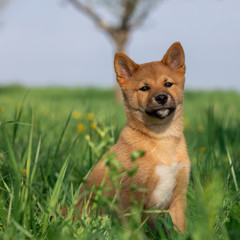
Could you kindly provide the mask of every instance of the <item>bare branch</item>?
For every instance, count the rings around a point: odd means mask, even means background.
[[[0,0],[0,12],[4,7],[5,9],[6,5],[11,1],[9,0]]]
[[[130,28],[131,26],[131,30],[132,29],[138,28],[141,24],[142,26],[142,24],[150,12],[151,8],[151,6],[149,6],[149,7],[145,9],[137,19],[133,22],[132,21]]]
[[[98,27],[102,28],[103,29],[108,31],[111,26],[107,25],[97,13],[93,11],[93,9],[77,0],[66,0],[75,6],[76,8],[77,9],[82,12],[86,14],[92,18]]]
[[[122,18],[121,24],[121,28],[126,29],[130,28],[129,27],[129,22],[137,6],[138,2],[138,0],[129,0],[125,2],[124,11]]]
[[[157,1],[135,0],[122,0],[123,4],[122,4],[124,9],[124,13],[122,17],[121,24],[118,26],[124,29],[132,30],[140,26],[146,18],[152,9],[153,5],[157,4]]]
[[[156,2],[161,0],[64,0],[71,3],[75,8],[81,12],[87,14],[94,21],[97,26],[103,30],[112,39],[116,46],[119,51],[124,51],[124,49],[131,33],[134,29],[141,25],[151,10],[153,6]],[[114,21],[104,21],[105,18],[108,19],[104,13],[111,13],[112,11]],[[97,11],[97,7],[100,3],[104,8],[103,14],[99,14]]]

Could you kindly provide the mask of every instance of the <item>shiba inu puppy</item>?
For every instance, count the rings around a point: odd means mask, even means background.
[[[117,159],[125,169],[131,169],[133,165],[130,156],[133,151],[138,150],[143,150],[145,154],[134,162],[139,168],[132,178],[131,182],[140,188],[145,190],[144,194],[138,191],[134,192],[134,199],[143,203],[145,209],[152,209],[169,210],[173,223],[178,231],[184,232],[185,226],[186,194],[190,171],[190,163],[183,133],[183,103],[185,75],[185,58],[183,49],[180,43],[176,41],[168,50],[161,61],[152,62],[143,64],[137,64],[124,54],[119,52],[115,54],[114,66],[118,82],[121,88],[123,94],[127,123],[121,133],[117,142],[109,151],[115,153]],[[102,159],[94,168],[86,181],[89,186],[99,186],[106,175],[105,186],[110,185],[110,180],[107,174],[108,168]],[[121,204],[123,209],[127,209],[130,204],[130,196],[132,192],[130,184],[130,177],[126,175],[122,182],[122,187],[119,195]],[[114,188],[110,193],[114,196]]]

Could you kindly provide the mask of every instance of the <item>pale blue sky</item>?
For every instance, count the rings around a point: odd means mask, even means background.
[[[73,86],[113,86],[114,82],[113,60],[114,50],[112,43],[102,32],[98,30],[88,17],[79,13],[71,5],[63,4],[58,0],[14,0],[5,10],[0,17],[0,85],[17,83],[34,86],[56,85]],[[156,9],[152,12],[143,26],[133,33],[126,53],[137,63],[141,63],[149,61],[160,60],[167,49],[174,42],[179,40],[182,44],[186,54],[187,76],[186,88],[214,89],[235,89],[240,90],[240,79],[238,70],[240,63],[240,0],[166,0]]]

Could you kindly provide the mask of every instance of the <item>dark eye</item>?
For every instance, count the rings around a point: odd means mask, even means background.
[[[142,91],[146,91],[150,90],[150,87],[146,86],[141,87],[139,90]]]
[[[172,86],[174,84],[170,82],[167,82],[163,85],[168,88]]]

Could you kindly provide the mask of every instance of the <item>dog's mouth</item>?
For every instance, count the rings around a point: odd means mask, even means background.
[[[171,107],[169,108],[165,108],[155,109],[149,110],[145,110],[145,112],[147,115],[161,119],[163,119],[170,115],[174,112],[176,108],[175,107]]]

